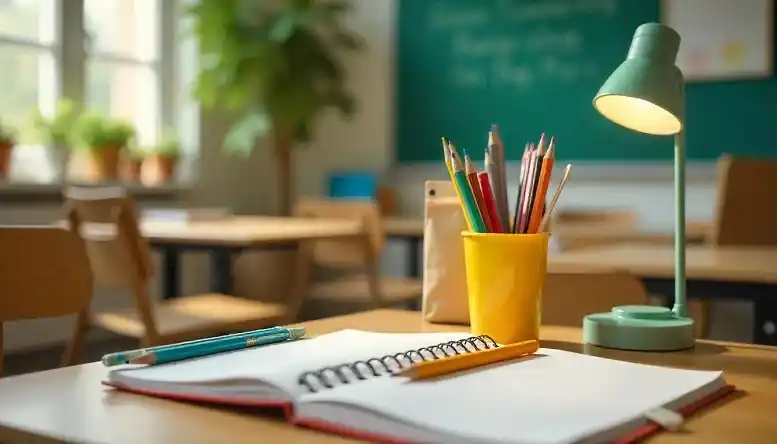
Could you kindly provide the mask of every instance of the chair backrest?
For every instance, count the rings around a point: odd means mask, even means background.
[[[0,373],[2,373],[3,339],[3,322],[71,315],[87,311],[93,297],[93,281],[86,253],[80,240],[70,231],[61,227],[43,226],[2,226],[0,230],[0,310]]]
[[[626,273],[616,272],[586,272],[582,273],[548,273],[543,293],[542,306],[542,325],[549,325],[581,327],[584,316],[595,312],[609,312],[613,306],[622,305],[643,305],[648,303],[648,297],[647,292],[642,282],[637,278]]]
[[[760,159],[723,156],[718,163],[717,204],[711,239],[712,243],[719,246],[777,245],[777,182],[777,159]]]
[[[153,270],[148,244],[141,234],[138,225],[136,213],[132,200],[123,188],[115,187],[89,188],[85,187],[70,187],[65,192],[69,223],[73,231],[83,239],[96,283],[108,286],[125,287],[138,282],[148,282],[152,276]]]
[[[344,219],[360,223],[367,242],[362,239],[353,239],[330,241],[318,241],[315,246],[313,256],[315,263],[319,265],[339,268],[357,266],[372,262],[377,264],[385,244],[385,236],[378,207],[374,202],[360,201],[349,201],[307,198],[298,200],[295,210],[295,215],[301,217],[323,219]]]

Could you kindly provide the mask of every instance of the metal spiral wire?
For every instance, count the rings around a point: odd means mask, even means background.
[[[313,393],[323,388],[333,388],[337,385],[384,375],[390,375],[405,369],[414,364],[420,362],[431,361],[487,349],[500,347],[488,334],[442,343],[385,356],[379,358],[375,357],[350,363],[327,367],[314,371],[308,371],[301,374],[298,379],[298,383]]]

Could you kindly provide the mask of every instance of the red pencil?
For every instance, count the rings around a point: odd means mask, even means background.
[[[483,198],[488,216],[492,223],[493,233],[503,233],[504,230],[497,212],[495,199],[493,193],[489,180],[488,172],[480,172],[476,174],[482,190]]]
[[[480,184],[479,183],[476,170],[469,156],[470,155],[465,155],[465,172],[476,202],[477,206],[482,218],[487,231],[489,233],[494,232],[492,221],[487,211],[486,206]]]

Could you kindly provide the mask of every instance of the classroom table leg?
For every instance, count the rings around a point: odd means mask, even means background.
[[[210,252],[211,270],[211,280],[210,287],[212,292],[229,295],[233,294],[233,278],[232,274],[233,256],[234,251],[231,249],[219,248],[215,248]]]
[[[421,264],[419,258],[421,249],[422,239],[423,238],[414,236],[407,238],[408,242],[408,277],[418,278],[422,276]]]
[[[179,268],[180,251],[174,246],[166,245],[164,246],[158,246],[161,256],[162,279],[163,299],[169,299],[174,298],[180,295]]]

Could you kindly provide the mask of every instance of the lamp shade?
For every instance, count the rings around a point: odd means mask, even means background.
[[[670,27],[656,23],[646,23],[637,28],[626,59],[607,79],[595,97],[593,102],[596,109],[608,119],[629,129],[644,133],[658,135],[671,135],[679,133],[683,128],[684,104],[684,90],[682,73],[675,64],[680,42],[680,35]]]

